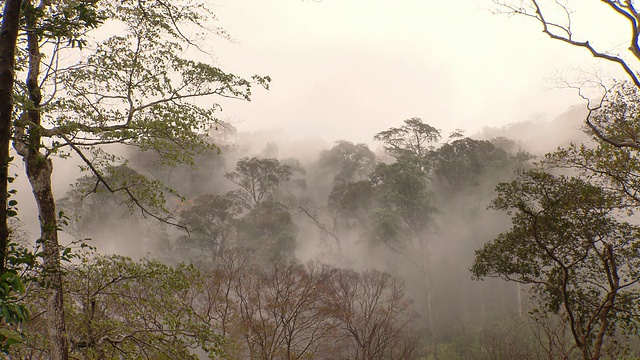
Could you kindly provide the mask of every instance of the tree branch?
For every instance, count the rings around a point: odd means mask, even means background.
[[[149,216],[163,223],[183,229],[190,235],[190,232],[188,228],[176,222],[170,220],[170,217],[161,217],[148,210],[135,195],[134,195],[129,187],[115,188],[111,187],[110,185],[93,164],[84,154],[81,149],[63,135],[60,135],[74,151],[80,157],[97,179],[99,183],[102,183],[109,192],[114,193],[122,191],[126,193],[130,199],[140,210],[144,216]]]

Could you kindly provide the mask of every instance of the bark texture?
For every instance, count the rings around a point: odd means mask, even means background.
[[[52,189],[51,179],[53,168],[51,160],[41,152],[42,146],[41,102],[42,98],[39,81],[41,56],[38,36],[35,29],[37,29],[36,8],[30,4],[26,8],[25,17],[27,21],[27,46],[29,62],[29,68],[26,82],[29,99],[31,103],[29,109],[24,112],[16,130],[18,139],[22,139],[24,143],[16,143],[16,149],[25,162],[27,175],[37,203],[41,230],[40,240],[44,255],[43,260],[45,285],[47,290],[47,302],[46,315],[48,328],[49,346],[49,355],[52,360],[69,360],[69,347],[64,317],[63,295],[56,209]]]
[[[5,210],[0,212],[0,273],[4,272],[7,245],[9,240],[9,233],[7,213],[8,191],[8,173],[9,149],[11,138],[11,127],[13,107],[13,95],[14,75],[15,53],[20,17],[20,11],[22,0],[6,0],[4,8],[2,24],[0,31],[0,210]]]

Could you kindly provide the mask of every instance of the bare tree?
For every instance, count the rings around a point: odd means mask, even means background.
[[[327,267],[311,264],[307,266],[283,261],[273,263],[266,272],[255,266],[237,285],[236,289],[243,324],[246,334],[246,341],[251,357],[266,360],[281,359],[294,360],[320,356],[327,350],[327,342],[322,341],[331,336],[336,325],[335,320],[326,313],[322,302],[324,287],[333,272]]]
[[[338,322],[341,358],[364,360],[385,359],[412,359],[416,348],[416,343],[411,333],[411,324],[415,316],[411,309],[412,302],[405,297],[403,283],[388,274],[373,270],[361,273],[350,270],[338,270],[332,279],[326,301],[327,310]]]
[[[216,329],[218,334],[223,338],[223,353],[230,359],[242,357],[244,332],[240,310],[240,305],[236,290],[248,275],[251,266],[253,254],[250,250],[241,248],[230,248],[221,250],[215,260],[213,268],[204,287],[206,298],[200,310],[201,315]]]

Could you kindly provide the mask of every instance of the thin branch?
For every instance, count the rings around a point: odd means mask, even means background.
[[[556,24],[550,23],[546,20],[539,5],[537,0],[532,0],[533,6],[534,4],[536,16],[530,14],[528,15],[537,18],[543,27],[543,33],[547,34],[550,38],[564,42],[577,47],[585,48],[591,53],[593,57],[607,60],[619,64],[632,80],[636,86],[640,88],[640,80],[637,75],[630,67],[625,60],[618,56],[604,53],[597,50],[591,45],[589,41],[579,41],[573,40],[569,31],[564,27],[560,27],[569,35],[567,36],[557,35],[550,30],[550,27],[558,27]],[[605,2],[611,2],[606,0],[601,0]]]
[[[329,230],[326,226],[319,221],[316,216],[314,216],[310,213],[301,205],[297,204],[297,207],[315,223],[318,228],[319,229],[325,233],[333,238],[336,242],[338,249],[339,254],[342,255],[341,245],[339,237],[333,232]]]
[[[140,210],[145,217],[147,215],[163,223],[183,229],[189,234],[191,233],[188,228],[176,222],[170,221],[170,217],[161,217],[148,210],[135,195],[134,195],[129,187],[116,188],[112,188],[97,169],[95,168],[93,164],[84,154],[81,149],[64,136],[60,135],[74,151],[84,162],[91,171],[96,177],[100,183],[102,183],[109,192],[114,193],[121,191],[126,193],[130,199]]]

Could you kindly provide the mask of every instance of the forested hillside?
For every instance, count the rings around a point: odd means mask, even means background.
[[[626,56],[602,51],[597,42],[576,40],[572,20],[576,14],[568,2],[494,1],[494,12],[536,20],[545,35],[622,68],[624,80],[608,79],[599,72],[559,83],[578,92],[588,108],[572,107],[549,123],[535,116],[471,134],[464,129],[441,129],[443,121],[428,113],[388,119],[388,127],[358,131],[367,142],[352,141],[356,134],[347,134],[331,144],[319,138],[287,138],[286,131],[240,131],[223,108],[247,105],[257,94],[267,97],[273,80],[268,74],[238,74],[219,64],[211,49],[216,40],[235,41],[220,25],[213,6],[205,1],[146,1],[6,0],[0,30],[0,192],[0,316],[0,353],[10,359],[429,359],[634,359],[639,357],[640,235],[636,212],[640,203],[639,120],[640,82],[633,60],[640,60],[640,12],[633,1],[600,2],[631,25],[631,45]],[[428,104],[437,94],[433,91],[419,100]]]

